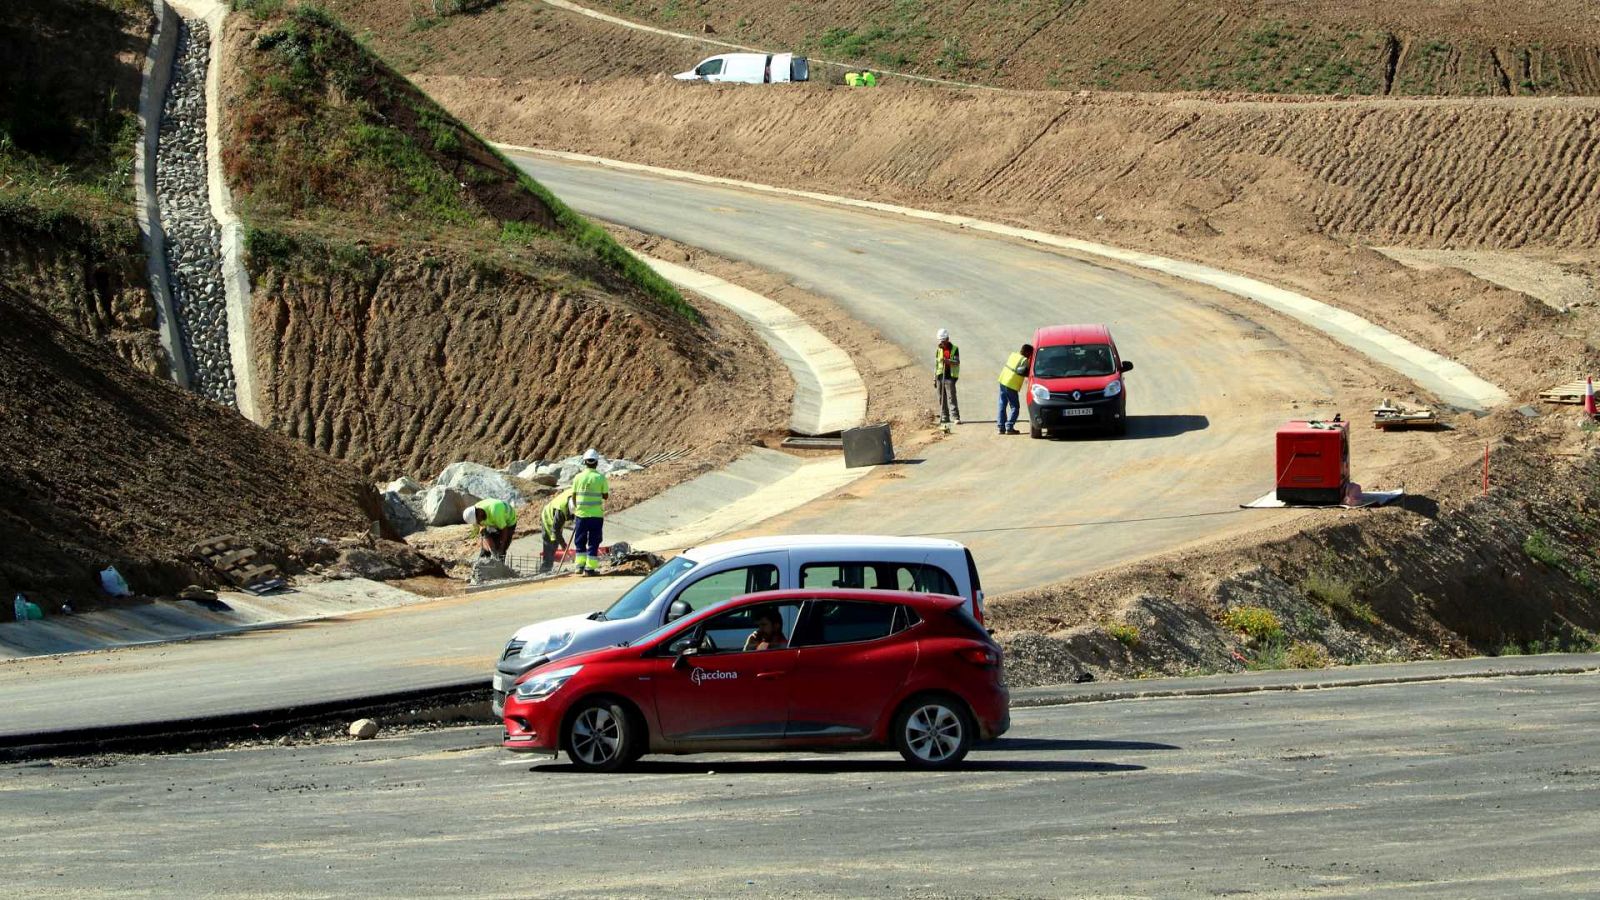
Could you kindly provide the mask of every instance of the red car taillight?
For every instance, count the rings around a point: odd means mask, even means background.
[[[999,652],[989,648],[975,647],[958,651],[958,655],[965,661],[974,665],[982,667],[997,667],[1000,663],[1001,658]]]

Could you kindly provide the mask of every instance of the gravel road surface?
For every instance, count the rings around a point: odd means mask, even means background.
[[[1113,702],[1018,710],[1013,732],[957,773],[925,774],[905,770],[894,754],[647,757],[636,772],[598,777],[494,749],[495,728],[463,728],[355,742],[144,757],[114,757],[0,766],[0,863],[11,885],[34,897],[153,893],[165,895],[694,896],[827,894],[845,896],[1212,896],[1216,895],[1591,896],[1600,871],[1593,843],[1600,826],[1600,675],[1489,679],[1237,696]]]

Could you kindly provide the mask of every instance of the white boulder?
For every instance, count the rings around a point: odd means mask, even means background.
[[[435,485],[466,492],[480,499],[498,499],[515,506],[525,502],[525,497],[512,482],[507,474],[501,470],[470,462],[458,462],[447,466],[436,481]]]

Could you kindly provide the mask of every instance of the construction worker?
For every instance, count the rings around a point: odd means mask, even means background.
[[[555,495],[543,508],[541,514],[542,543],[541,562],[538,570],[540,574],[550,573],[554,566],[557,550],[565,545],[564,532],[567,523],[573,519],[573,491],[570,487]]]
[[[490,556],[503,559],[513,540],[517,522],[517,515],[511,505],[502,500],[492,498],[480,501],[463,512],[463,520],[473,526],[472,535],[480,539],[480,556]]]
[[[583,454],[582,461],[584,468],[573,481],[571,488],[573,496],[573,513],[575,517],[574,541],[577,567],[582,576],[598,575],[598,556],[603,534],[604,504],[609,495],[609,484],[605,476],[598,471],[599,455],[592,447]]]
[[[1028,372],[1034,350],[1031,344],[1023,344],[1020,350],[1011,354],[999,375],[999,393],[997,419],[998,434],[1019,434],[1015,426],[1020,410],[1020,391]]]
[[[864,70],[860,72],[848,72],[844,75],[846,85],[853,87],[860,87],[864,86],[869,87],[877,85],[877,77],[871,70]]]
[[[948,330],[942,328],[937,331],[937,340],[935,369],[936,387],[938,393],[940,424],[952,423],[959,425],[960,419],[956,388],[960,370],[959,348],[951,342]]]

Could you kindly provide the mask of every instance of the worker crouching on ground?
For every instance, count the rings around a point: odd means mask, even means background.
[[[1015,425],[1020,412],[1020,392],[1028,372],[1034,349],[1031,344],[1023,344],[1020,350],[1011,354],[999,375],[999,391],[997,421],[998,434],[1018,434]]]
[[[959,348],[951,342],[948,330],[938,329],[937,338],[935,373],[939,404],[940,424],[954,423],[960,425],[960,418],[956,387],[960,370]]]
[[[510,547],[515,533],[518,516],[510,504],[498,499],[486,499],[465,510],[463,516],[465,522],[473,526],[472,535],[480,539],[480,556],[491,556],[503,559]]]
[[[591,448],[582,455],[583,469],[572,482],[573,512],[575,519],[574,540],[577,568],[582,576],[598,575],[598,557],[603,535],[604,506],[609,494],[609,482],[597,469],[599,458],[597,451]]]
[[[844,77],[846,86],[857,87],[869,87],[876,86],[878,82],[877,76],[871,70],[865,70],[858,72],[847,72]]]
[[[555,495],[543,508],[541,515],[542,546],[539,573],[546,574],[553,570],[557,551],[566,545],[564,531],[568,522],[572,520],[573,502],[573,491],[570,487]]]

